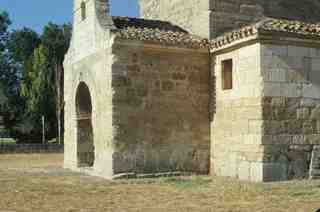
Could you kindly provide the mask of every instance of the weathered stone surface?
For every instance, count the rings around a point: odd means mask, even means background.
[[[312,79],[308,79],[308,73],[311,67],[310,63],[314,58],[310,57],[311,48],[295,46],[262,45],[262,60],[267,60],[274,65],[280,65],[290,73],[282,84],[288,85],[281,88],[285,90],[280,98],[276,93],[269,90],[264,90],[263,103],[264,134],[262,143],[265,145],[265,152],[266,154],[265,161],[271,163],[266,170],[267,180],[273,180],[272,173],[276,173],[278,179],[284,179],[305,178],[309,177],[311,158],[311,154],[314,146],[318,144],[320,139],[319,128],[319,111],[320,97],[313,86],[317,86]],[[298,74],[302,77],[298,81],[291,78],[292,74]],[[266,67],[262,67],[262,72],[271,72],[270,68]],[[303,86],[305,85],[306,90],[302,91]],[[298,96],[292,95],[299,92]],[[273,55],[271,59],[267,55]],[[279,102],[273,105],[272,102]],[[309,60],[305,60],[308,56]],[[277,82],[276,78],[273,82]]]
[[[86,19],[81,18],[80,0],[75,0],[73,38],[64,64],[65,72],[65,167],[105,177],[153,177],[160,173],[208,173],[211,165],[210,173],[222,176],[228,176],[251,181],[269,181],[318,176],[319,168],[320,123],[319,48],[309,46],[317,43],[320,36],[319,25],[302,22],[267,18],[254,25],[246,26],[218,38],[210,42],[186,31],[212,38],[226,31],[260,19],[265,16],[295,18],[301,20],[316,21],[319,17],[312,12],[320,6],[313,0],[292,3],[287,0],[262,1],[250,0],[208,1],[156,0],[140,0],[143,17],[158,18],[165,21],[107,16],[108,2],[104,0],[87,0]],[[232,89],[223,90],[223,61],[232,59]],[[81,91],[80,84],[88,87],[86,92]],[[298,6],[300,10],[292,10]]]
[[[114,99],[130,86],[131,95],[124,98],[129,100],[133,97],[142,104],[136,105],[130,105],[127,101],[113,102],[114,125],[119,131],[114,134],[114,139],[117,156],[114,160],[114,173],[133,172],[147,173],[173,171],[177,170],[204,173],[208,173],[209,153],[208,103],[209,99],[208,92],[202,92],[198,86],[202,86],[208,91],[208,79],[203,78],[201,82],[201,76],[208,72],[208,61],[204,54],[190,52],[186,55],[182,50],[173,52],[162,50],[143,48],[133,50],[128,46],[115,44],[113,54],[117,59],[112,67],[119,67],[120,63],[132,68],[134,63],[138,71],[135,75],[126,76],[132,83],[128,85],[113,87]],[[159,60],[148,69],[142,64],[150,64],[155,57]],[[132,63],[125,58],[132,58],[133,54],[137,59]],[[145,81],[150,73],[152,77]],[[118,73],[116,68],[111,72]]]
[[[298,1],[286,0],[275,0],[271,1],[257,0],[231,0],[227,1],[223,0],[188,0],[188,2],[181,0],[140,0],[140,12],[143,17],[151,19],[157,19],[170,21],[194,33],[204,37],[213,38],[222,33],[242,26],[258,20],[266,16],[269,17],[273,17],[315,22],[319,21],[320,17],[317,11],[319,10],[320,6],[316,0],[302,0]],[[299,28],[299,24],[293,28]]]
[[[320,145],[317,145],[313,147],[311,158],[310,169],[310,174],[309,174],[311,179],[320,179]]]
[[[266,146],[266,154],[270,156],[265,158],[265,162],[270,165],[267,165],[267,169],[265,173],[265,180],[270,181],[274,180],[272,177],[278,178],[278,180],[299,179],[307,178],[309,175],[308,171],[309,171],[310,162],[311,158],[312,146],[304,145],[275,145],[273,146]],[[275,175],[271,176],[273,171]],[[271,173],[267,173],[269,170]]]
[[[124,173],[135,173],[135,176],[148,176],[154,173],[163,173],[179,171],[207,174],[209,170],[209,154],[210,150],[209,125],[209,81],[208,77],[209,69],[209,59],[206,51],[200,51],[182,47],[172,48],[165,46],[151,46],[146,43],[134,41],[126,43],[121,40],[114,40],[108,36],[110,32],[108,28],[104,28],[97,23],[97,0],[89,0],[86,8],[94,13],[87,13],[87,17],[84,21],[75,16],[75,34],[64,64],[66,72],[65,84],[66,120],[65,140],[65,167],[79,170],[80,166],[92,167],[92,174],[112,178],[112,176],[120,177],[129,175]],[[76,110],[79,106],[75,94],[79,93],[80,100],[85,94],[79,91],[79,84],[84,84],[88,89],[87,95],[89,99],[83,102],[91,102],[90,110],[84,117],[80,117]],[[132,23],[126,19],[116,18],[117,25],[140,23],[136,18]],[[96,43],[103,34],[109,42],[108,46]],[[80,47],[88,38],[93,45],[85,49]],[[149,21],[147,24],[161,23]],[[80,27],[87,29],[81,32]]]
[[[311,48],[293,46],[261,44],[258,48],[258,53],[254,51],[252,45],[250,51],[245,51],[247,47],[241,47],[241,50],[235,49],[218,54],[215,59],[216,95],[216,111],[212,125],[212,140],[214,144],[211,153],[212,166],[218,175],[231,176],[254,181],[259,179],[265,181],[285,180],[297,178],[305,178],[309,176],[311,157],[313,146],[318,145],[320,140],[319,128],[320,124],[318,108],[320,104],[320,97],[317,85],[312,79],[307,80],[311,58],[308,62],[305,58],[310,56]],[[235,67],[233,79],[234,89],[225,91],[221,89],[221,60],[232,58]],[[251,60],[245,59],[246,65],[242,67],[243,58],[252,57],[250,53],[256,53],[260,58],[260,64],[247,62]],[[245,98],[252,97],[259,99],[255,107],[249,106],[247,101],[241,101]],[[251,74],[252,81],[249,81],[245,71],[249,69],[263,75],[257,75]],[[291,76],[297,73],[301,76],[301,81],[292,80]],[[251,163],[255,164],[256,172],[248,172]],[[251,92],[258,87],[262,80],[262,89],[257,92]],[[256,82],[249,92],[245,88],[250,86],[249,82]],[[247,135],[256,135],[255,140],[249,140]],[[280,71],[292,74],[275,74]],[[249,149],[245,144],[250,144]],[[261,145],[261,149],[256,147]],[[261,166],[257,165],[261,162]]]
[[[260,148],[263,125],[262,119],[263,115],[262,110],[262,102],[260,85],[261,77],[257,72],[260,66],[257,62],[257,57],[260,57],[258,45],[251,45],[238,50],[219,55],[215,59],[215,78],[217,79],[215,84],[216,104],[216,109],[211,128],[211,138],[212,142],[211,149],[211,171],[218,175],[223,176],[237,177],[242,180],[262,181],[262,168],[263,148]],[[232,59],[235,68],[233,74],[233,89],[229,90],[222,90],[221,60]],[[243,58],[246,62],[242,62]]]

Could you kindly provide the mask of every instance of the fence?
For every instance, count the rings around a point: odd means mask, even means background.
[[[8,154],[27,153],[63,153],[64,151],[64,146],[59,144],[0,144],[0,154]]]

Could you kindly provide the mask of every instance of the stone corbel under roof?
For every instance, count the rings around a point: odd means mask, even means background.
[[[219,37],[210,41],[195,35],[191,34],[185,30],[169,22],[136,18],[122,17],[112,17],[115,28],[111,30],[115,35],[116,40],[139,41],[151,45],[158,45],[178,47],[193,49],[205,49],[209,50],[213,53],[233,47],[245,46],[249,43],[260,41],[263,42],[275,42],[281,44],[295,43],[301,45],[320,45],[320,24],[315,24],[292,20],[265,18],[258,22],[226,33]]]
[[[226,33],[219,37],[210,41],[210,46],[211,52],[217,52],[231,48],[247,45],[258,41],[266,43],[267,42],[281,44],[293,44],[309,46],[320,46],[320,24],[315,24],[298,21],[280,19],[266,18],[251,25],[243,27],[239,29]]]

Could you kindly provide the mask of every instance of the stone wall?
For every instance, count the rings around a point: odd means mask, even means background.
[[[263,137],[262,142],[265,148],[264,168],[265,176],[265,180],[285,180],[295,178],[304,178],[309,177],[310,172],[312,151],[317,149],[317,145],[320,145],[320,49],[299,46],[295,45],[279,45],[263,44],[261,50],[261,61],[262,75],[264,80],[263,103]],[[320,157],[317,153],[314,157]],[[314,164],[318,163],[315,160]]]
[[[157,19],[171,22],[178,25],[191,32],[199,35],[205,37],[209,37],[210,24],[209,19],[211,11],[209,11],[209,2],[201,0],[187,0],[189,1],[181,0],[140,0],[141,17],[149,19]]]
[[[168,20],[179,25],[192,32],[201,36],[213,38],[225,32],[257,20],[265,16],[281,18],[285,18],[296,19],[315,22],[320,20],[320,16],[318,12],[320,7],[320,3],[315,0],[302,0],[298,1],[288,0],[233,0],[190,0],[186,1],[180,0],[140,0],[141,12],[142,17],[155,19]]]
[[[73,23],[73,29],[71,42],[69,50],[68,49],[67,57],[72,57],[73,61],[78,61],[83,59],[90,55],[94,54],[98,51],[109,46],[109,39],[110,33],[108,29],[111,22],[111,18],[107,14],[109,6],[109,0],[88,0],[84,1],[80,0],[74,0]],[[81,2],[86,2],[86,18],[82,21],[81,14]]]
[[[148,173],[174,171],[182,171],[202,173],[209,173],[209,153],[210,149],[209,126],[209,94],[208,89],[209,62],[208,53],[185,49],[161,47],[149,47],[141,43],[130,42],[126,44],[120,42],[113,47],[114,61],[112,68],[113,77],[112,81],[113,91],[113,120],[115,153],[113,157],[114,170],[115,174],[127,172]]]
[[[112,119],[112,109],[111,68],[109,65],[108,49],[103,49],[95,54],[89,56],[82,60],[70,64],[71,61],[66,61],[65,64],[65,148],[64,167],[78,171],[78,156],[80,149],[78,149],[79,135],[79,128],[78,117],[76,111],[76,93],[81,82],[88,86],[92,103],[92,113],[91,117],[94,148],[94,164],[93,168],[95,173],[90,173],[106,177],[110,177],[113,174],[112,159],[113,150],[112,145],[113,138]]]
[[[210,10],[212,10],[211,17],[211,30],[212,36],[216,36],[221,34],[232,29],[241,27],[241,26],[249,24],[255,21],[257,21],[265,16],[270,17],[280,18],[291,19],[315,22],[320,20],[320,16],[318,12],[320,7],[320,3],[315,0],[301,0],[299,1],[287,0],[219,0],[210,0]]]
[[[260,44],[253,44],[248,46],[215,55],[214,54],[215,61],[214,72],[216,79],[216,109],[211,126],[211,172],[216,175],[234,177],[243,180],[262,181],[263,177],[262,169],[263,149],[261,145],[262,129],[262,104],[261,100],[262,88],[262,78],[260,72]],[[227,59],[233,59],[233,88],[230,90],[222,90],[222,70],[221,62]]]
[[[219,53],[215,55],[216,99],[216,112],[213,118],[211,135],[212,139],[211,163],[212,171],[218,175],[236,177],[243,180],[260,181],[273,181],[308,178],[316,178],[320,176],[320,157],[319,153],[320,135],[320,49],[300,46],[301,44],[294,43],[290,45],[271,44],[263,42]],[[232,90],[221,90],[221,61],[233,58],[234,76],[233,82],[234,86]]]
[[[106,0],[86,0],[87,15],[85,20],[81,20],[79,4],[80,0],[75,0],[73,35],[69,50],[65,57],[64,65],[65,73],[64,91],[65,105],[65,148],[64,167],[74,170],[79,171],[78,164],[79,160],[78,156],[80,151],[78,144],[79,138],[78,117],[76,111],[76,96],[80,83],[84,83],[89,89],[92,105],[92,111],[91,118],[94,147],[94,162],[92,174],[108,177],[113,176],[112,157],[113,153],[112,144],[113,139],[112,118],[112,112],[111,63],[111,50],[112,40],[110,37],[110,32],[104,24],[107,17],[106,9],[108,5]]]

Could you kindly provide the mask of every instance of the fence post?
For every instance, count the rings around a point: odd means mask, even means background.
[[[42,144],[45,144],[45,120],[43,115],[42,118]]]

